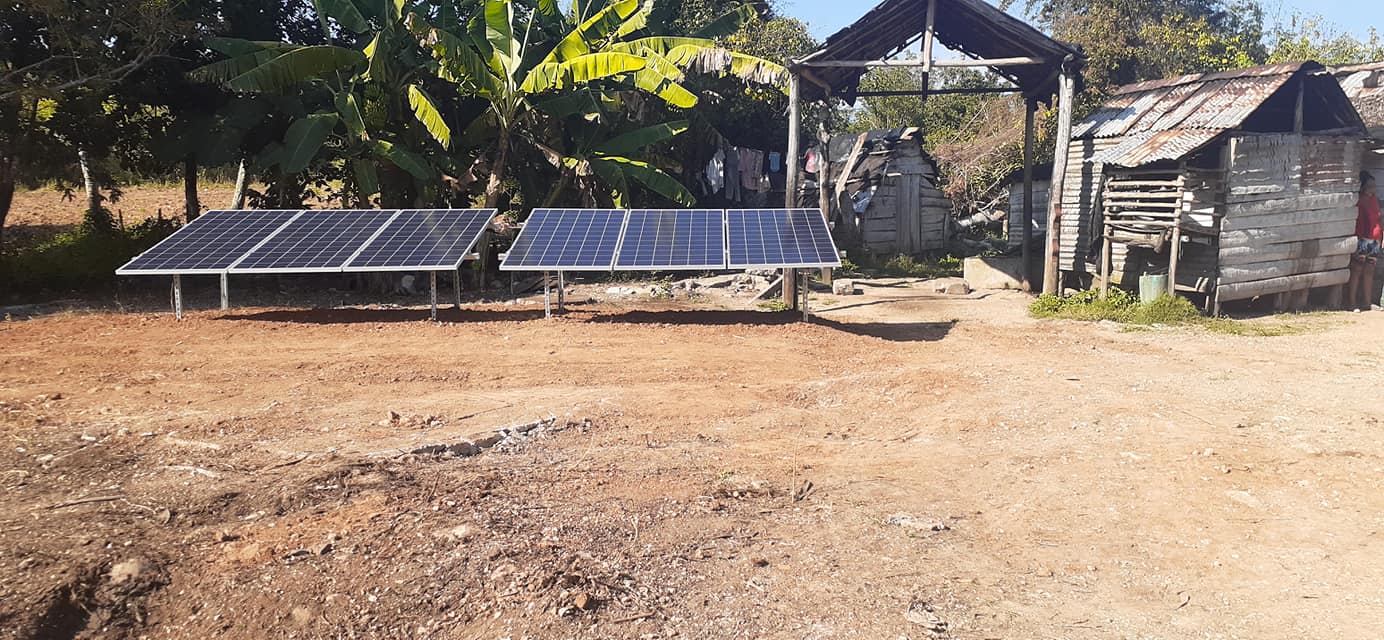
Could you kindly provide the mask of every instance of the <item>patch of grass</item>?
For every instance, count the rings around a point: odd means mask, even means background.
[[[130,259],[175,231],[179,225],[175,220],[152,218],[127,229],[104,228],[82,225],[34,247],[21,249],[0,259],[0,270],[7,282],[10,293],[31,293],[88,290],[107,285],[115,279],[114,271]]]
[[[773,300],[762,302],[757,305],[760,309],[772,312],[783,312],[791,310],[791,306],[781,300]]]
[[[920,260],[908,255],[897,255],[883,262],[871,266],[872,270],[883,276],[896,277],[906,277],[926,279],[933,279],[947,277],[960,277],[962,273],[962,259],[950,255],[935,259],[924,259]]]
[[[1232,335],[1263,337],[1297,335],[1306,332],[1309,328],[1301,324],[1248,322],[1223,317],[1207,318],[1186,298],[1171,296],[1165,296],[1143,305],[1130,293],[1120,289],[1112,289],[1104,300],[1096,290],[1084,291],[1066,298],[1050,295],[1041,296],[1029,306],[1030,316],[1041,318],[1058,318],[1093,322],[1110,321],[1128,325],[1120,330],[1127,332],[1147,331],[1152,326],[1186,326],[1199,327],[1211,332]]]

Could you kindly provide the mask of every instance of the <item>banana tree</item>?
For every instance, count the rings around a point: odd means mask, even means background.
[[[277,168],[284,174],[300,174],[329,149],[350,165],[350,181],[360,202],[379,192],[388,204],[405,205],[423,198],[437,188],[438,168],[450,166],[445,156],[435,152],[451,147],[452,130],[427,88],[437,83],[431,71],[433,64],[404,24],[417,11],[432,11],[431,4],[406,0],[313,0],[328,44],[307,45],[218,38],[207,39],[206,45],[227,58],[192,71],[193,77],[241,92],[296,95],[311,107],[288,126],[281,141],[266,148],[255,161],[260,168]]]
[[[460,33],[431,24],[415,14],[408,26],[437,61],[437,76],[456,85],[460,95],[485,101],[487,110],[467,128],[491,133],[490,173],[485,192],[485,206],[498,206],[507,169],[517,141],[529,141],[537,148],[552,119],[602,121],[602,104],[616,103],[620,92],[636,92],[657,98],[674,110],[694,108],[699,98],[683,84],[686,71],[733,73],[748,80],[781,84],[787,72],[773,63],[721,49],[708,39],[647,36],[651,7],[636,0],[620,0],[608,4],[583,19],[557,14],[551,3],[519,8],[510,0],[486,0],[483,16],[474,20]],[[633,181],[675,201],[691,203],[691,196],[675,179],[648,163],[616,153],[600,154],[598,145],[588,145],[581,150],[593,155],[571,155],[540,148],[546,158],[560,157],[565,181],[571,177],[567,170],[601,177],[621,201]],[[551,29],[555,26],[566,34],[555,42],[532,38],[535,28]]]

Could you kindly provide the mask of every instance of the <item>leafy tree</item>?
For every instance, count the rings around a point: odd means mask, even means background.
[[[1377,30],[1371,27],[1363,40],[1343,31],[1318,15],[1295,13],[1286,19],[1278,21],[1270,30],[1268,37],[1269,45],[1268,63],[1275,63],[1308,60],[1312,60],[1328,65],[1342,65],[1367,62],[1384,59],[1384,44]]]

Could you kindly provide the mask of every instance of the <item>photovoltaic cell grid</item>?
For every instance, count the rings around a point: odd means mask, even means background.
[[[259,247],[253,250],[231,266],[229,273],[255,273],[331,271],[340,271],[347,259],[399,212],[383,210],[340,211],[334,210],[309,210],[304,212]]]
[[[612,268],[626,214],[623,210],[567,209],[535,209],[501,265],[501,270],[523,270],[532,271],[555,270],[575,271],[584,270],[608,270]]]
[[[495,213],[495,209],[468,209],[464,210],[405,210],[392,220],[345,265],[345,271],[421,270],[449,270],[458,268],[486,228]]]
[[[840,266],[840,259],[821,212],[815,209],[763,209],[759,210],[730,210],[726,211],[730,269],[764,268],[811,268]]]
[[[636,270],[681,269],[726,269],[724,215],[722,210],[634,210],[629,213],[615,265],[615,269]]]
[[[216,210],[207,212],[117,270],[117,275],[201,274],[222,272],[248,251],[273,233],[300,212],[299,211],[263,210]]]

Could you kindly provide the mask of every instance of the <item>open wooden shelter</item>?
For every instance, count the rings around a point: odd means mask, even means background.
[[[1032,187],[1035,116],[1039,102],[1050,102],[1058,95],[1057,149],[1065,149],[1070,138],[1072,103],[1079,88],[1083,56],[1078,48],[1046,36],[1037,29],[982,0],[885,0],[855,22],[829,37],[819,49],[800,59],[790,60],[788,167],[786,206],[796,206],[801,179],[802,102],[840,100],[852,105],[857,98],[875,96],[928,96],[936,93],[1021,94],[1026,101],[1024,156],[1026,169],[1024,219],[1030,222],[1035,214]],[[1007,82],[1008,86],[931,90],[928,81],[931,69],[945,67],[988,68]],[[860,79],[869,69],[893,66],[922,67],[923,81],[916,91],[860,92]],[[1043,292],[1057,291],[1057,233],[1049,234],[1044,263]],[[832,217],[832,199],[827,189],[819,189],[819,205],[829,221]],[[968,57],[955,59],[935,59],[934,50],[939,45]],[[1024,242],[1024,281],[1031,291],[1029,240]],[[1059,228],[1050,221],[1061,218],[1060,199],[1047,212],[1049,230]],[[895,59],[898,55],[921,42],[921,56],[916,59]],[[1054,170],[1060,192],[1063,169]],[[785,291],[791,290],[791,283],[786,282]]]
[[[1355,205],[1366,131],[1360,117],[1335,79],[1319,63],[1303,62],[1163,79],[1121,87],[1105,104],[1075,128],[1069,151],[1066,186],[1055,188],[1069,213],[1061,222],[1061,269],[1076,278],[1097,279],[1105,291],[1114,283],[1129,286],[1142,274],[1167,274],[1169,293],[1201,293],[1212,312],[1227,301],[1278,294],[1280,306],[1302,306],[1311,290],[1333,288],[1345,282],[1354,240]]]

